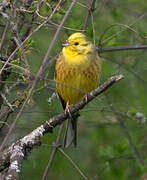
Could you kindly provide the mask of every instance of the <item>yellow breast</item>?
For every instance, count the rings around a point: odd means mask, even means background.
[[[91,55],[91,54],[83,56],[78,55],[78,56],[73,57],[73,60],[70,55],[66,57],[61,53],[57,61],[56,66],[56,83],[57,91],[64,101],[69,103],[70,104],[74,104],[78,102],[86,93],[91,91],[98,87],[100,72],[100,61],[99,57],[95,53]],[[71,59],[68,63],[67,59],[69,58]]]

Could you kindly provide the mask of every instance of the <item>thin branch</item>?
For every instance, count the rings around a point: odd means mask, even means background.
[[[92,13],[91,14],[91,20],[93,33],[93,43],[95,47],[96,45],[95,39],[96,40],[95,36],[95,32],[94,21],[94,17]]]
[[[89,7],[84,4],[80,3],[82,2],[77,2],[78,5],[84,8],[89,9]]]
[[[6,124],[7,126],[7,120],[10,115],[11,114],[15,112],[17,108],[18,109],[20,106],[20,104],[21,106],[24,100],[24,98],[22,97],[20,98],[19,98],[13,101],[14,102],[10,104],[5,110],[6,111],[2,110],[4,111],[0,114],[0,121],[4,122],[3,123],[0,127],[0,131]],[[10,107],[11,105],[11,109]]]
[[[125,24],[121,24],[115,23],[117,24],[112,24],[105,29],[101,35],[99,41],[99,45],[101,46],[103,44],[102,41],[103,38],[106,33],[107,32],[114,27],[118,27],[116,26],[124,28],[131,31],[135,33],[139,36],[141,36],[138,32],[129,26]],[[146,37],[145,36],[145,38],[146,38]]]
[[[58,133],[55,144],[54,143],[53,149],[51,153],[50,158],[48,162],[48,164],[45,170],[43,175],[42,180],[45,180],[48,174],[54,159],[57,151],[60,145],[60,143],[62,132],[64,125],[65,124],[61,124],[59,128]]]
[[[88,179],[85,175],[80,169],[76,163],[75,165],[75,162],[70,158],[71,157],[67,155],[63,150],[64,149],[59,148],[59,150],[71,163],[79,173],[85,180],[89,180]]]
[[[65,26],[63,26],[63,29],[66,29],[72,31],[77,31],[75,32],[79,31],[77,32],[83,32],[85,30],[72,28]],[[50,23],[45,25],[45,26],[49,26],[50,24],[55,26],[57,29],[58,27],[60,25],[52,21],[51,21],[47,23]]]
[[[29,76],[30,72],[30,71],[26,69],[21,66],[14,64],[8,62],[7,65],[11,65],[9,66],[14,67],[22,71]],[[5,64],[5,62],[1,60],[0,59],[0,63]]]
[[[8,21],[7,23],[4,30],[3,34],[1,38],[0,47],[0,51],[1,53],[2,46],[6,36],[6,34],[8,30],[8,28],[10,23]]]
[[[113,63],[117,64],[123,68],[128,72],[130,73],[137,79],[141,82],[142,82],[145,87],[147,87],[147,81],[143,78],[135,71],[133,70],[135,69],[130,68],[127,66],[126,66],[123,64],[117,61],[113,61],[115,60],[107,57],[106,58],[102,57],[105,59],[106,59],[112,62]]]
[[[89,8],[88,13],[86,17],[85,23],[83,29],[85,32],[87,28],[89,23],[90,17],[93,12],[95,9],[95,4],[96,0],[92,0]]]
[[[118,35],[126,30],[126,29],[119,31],[114,34],[106,39],[102,42],[101,41],[101,45],[105,44],[106,43],[110,40],[117,36]],[[131,27],[135,24],[137,24],[135,23],[142,19],[146,16],[147,16],[147,13],[144,13],[144,14],[140,16],[136,19],[135,20],[134,22],[129,25],[129,27]]]
[[[112,47],[104,48],[100,46],[95,49],[98,50],[99,53],[108,52],[118,51],[131,50],[142,50],[147,49],[147,45],[138,45],[140,46],[137,45],[135,46],[130,46],[116,47]]]

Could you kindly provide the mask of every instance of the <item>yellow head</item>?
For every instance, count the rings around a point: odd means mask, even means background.
[[[81,33],[75,33],[71,35],[65,43],[63,43],[63,54],[70,54],[72,56],[81,55],[79,54],[84,55],[88,53],[93,52],[93,48],[92,44],[88,41],[87,40],[85,35]]]

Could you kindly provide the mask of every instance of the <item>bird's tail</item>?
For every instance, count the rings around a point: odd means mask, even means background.
[[[78,113],[76,114],[75,114],[70,118],[68,120],[66,129],[64,139],[64,147],[67,148],[73,143],[74,147],[76,147],[77,143],[77,119],[79,115]]]

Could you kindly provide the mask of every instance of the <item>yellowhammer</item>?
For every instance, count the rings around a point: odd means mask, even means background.
[[[61,100],[62,105],[65,110],[67,104],[69,105],[77,103],[86,93],[91,91],[98,87],[99,80],[100,76],[101,66],[101,61],[94,47],[91,42],[89,42],[84,34],[80,33],[73,33],[63,45],[63,48],[57,60],[56,67],[56,78],[55,76],[57,92]],[[75,147],[77,143],[77,120],[78,114],[74,114],[71,119],[70,117],[68,120],[67,127],[64,140],[64,147],[67,147],[73,143]]]

